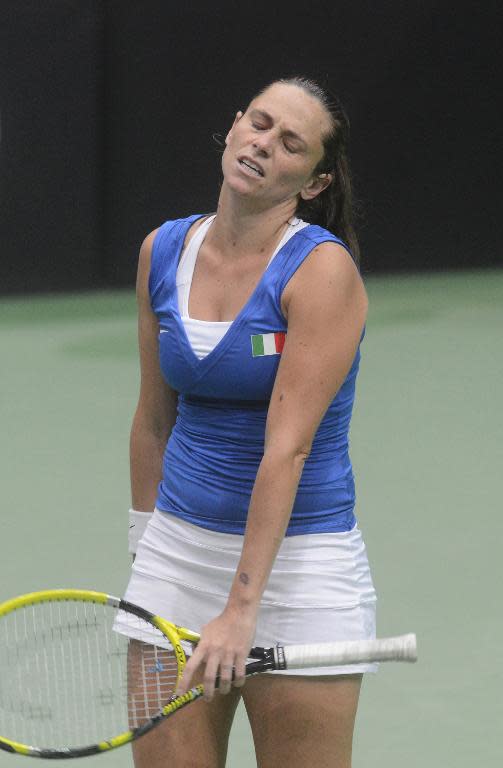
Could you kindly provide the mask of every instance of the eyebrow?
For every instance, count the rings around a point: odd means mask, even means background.
[[[273,117],[268,113],[266,111],[254,108],[255,109],[250,110],[250,115],[256,115],[265,118],[268,122],[274,123]],[[283,130],[283,134],[301,142],[304,146],[308,146],[306,142],[301,136],[290,129]]]

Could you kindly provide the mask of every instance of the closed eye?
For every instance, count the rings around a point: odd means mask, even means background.
[[[269,126],[262,124],[252,120],[251,124],[253,128],[260,131],[267,130]],[[286,151],[291,154],[297,153],[300,149],[297,147],[293,147],[285,141],[283,144]]]

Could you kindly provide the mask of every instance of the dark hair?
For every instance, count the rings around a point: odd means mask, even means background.
[[[301,76],[294,76],[279,79],[270,83],[258,92],[254,98],[265,92],[268,88],[277,83],[292,85],[301,88],[319,101],[331,118],[332,129],[323,137],[324,155],[314,170],[314,174],[327,173],[333,174],[333,182],[314,199],[308,201],[300,198],[295,214],[309,223],[320,225],[333,233],[348,245],[354,261],[358,266],[360,253],[358,241],[354,226],[354,206],[350,168],[348,159],[349,121],[345,111],[338,98],[315,81]]]

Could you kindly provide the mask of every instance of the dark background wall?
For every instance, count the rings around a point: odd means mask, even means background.
[[[103,63],[104,27],[101,3],[56,0],[0,0],[0,112],[2,123],[2,141],[0,147],[0,292],[54,290],[72,287],[90,287],[102,279],[103,233],[103,134],[104,68]]]
[[[502,221],[498,216],[499,162],[499,28],[496,3],[475,4],[437,0],[314,2],[299,9],[285,3],[225,3],[116,0],[4,0],[0,6],[0,102],[2,121],[1,168],[0,293],[133,285],[138,248],[145,234],[168,218],[215,209],[220,178],[220,155],[211,134],[227,132],[234,115],[261,86],[275,77],[298,73],[327,79],[344,103],[352,123],[351,155],[357,195],[364,213],[360,226],[363,273],[501,265]]]

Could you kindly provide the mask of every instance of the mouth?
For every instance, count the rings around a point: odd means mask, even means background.
[[[264,172],[262,168],[259,164],[247,157],[238,158],[238,162],[243,168],[243,166],[253,172],[260,177],[264,177]]]

